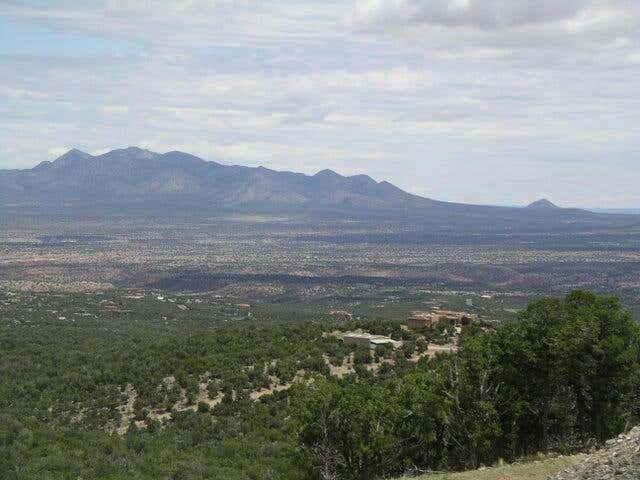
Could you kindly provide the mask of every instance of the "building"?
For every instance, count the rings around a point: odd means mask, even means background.
[[[442,320],[447,320],[451,325],[460,326],[468,325],[477,319],[476,315],[465,312],[457,311],[441,310],[437,310],[434,314],[439,317],[439,321]]]
[[[375,335],[367,333],[346,333],[343,337],[344,343],[348,344],[352,344],[371,347],[369,348],[374,348],[379,345],[383,345],[388,344],[392,345],[395,349],[400,343],[395,341],[389,337],[380,335]]]
[[[444,320],[452,326],[462,326],[467,325],[476,320],[476,316],[470,313],[445,310],[437,310],[433,312],[422,312],[418,311],[414,312],[407,318],[406,323],[407,327],[413,329],[426,327],[433,328],[437,326],[440,321]]]
[[[407,327],[413,329],[427,327],[433,327],[437,324],[438,320],[433,314],[426,312],[421,312],[417,311],[411,313],[406,322]]]
[[[375,336],[379,338],[374,338],[370,339],[369,345],[372,349],[378,346],[386,345],[390,345],[394,348],[395,348],[401,345],[401,342],[395,341],[388,337],[380,336]]]

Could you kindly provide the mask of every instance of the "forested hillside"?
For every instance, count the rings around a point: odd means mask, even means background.
[[[461,470],[546,451],[573,453],[592,441],[605,441],[636,422],[640,409],[640,335],[637,324],[616,300],[575,291],[564,300],[546,299],[530,305],[516,320],[486,331],[474,325],[463,328],[457,353],[427,356],[427,344],[448,342],[446,329],[405,331],[398,322],[370,319],[258,318],[230,321],[200,315],[195,321],[182,323],[124,316],[114,309],[113,318],[98,321],[90,316],[52,321],[38,315],[37,303],[49,309],[40,298],[25,317],[5,308],[0,316],[0,469],[5,479],[206,479],[372,479],[432,470]],[[359,328],[389,335],[404,342],[401,348],[370,350],[343,344],[334,331]],[[0,294],[3,306],[12,303]]]
[[[466,469],[495,463],[499,459],[513,460],[521,456],[548,450],[567,452],[579,449],[591,440],[602,441],[617,434],[637,420],[639,401],[639,381],[640,339],[637,325],[613,298],[597,298],[584,292],[574,292],[563,301],[545,300],[533,304],[521,314],[519,320],[499,327],[495,331],[475,334],[468,332],[458,354],[440,358],[401,377],[377,381],[357,381],[346,384],[320,382],[311,387],[302,416],[300,440],[310,467],[322,478],[362,479],[399,474],[408,469]]]

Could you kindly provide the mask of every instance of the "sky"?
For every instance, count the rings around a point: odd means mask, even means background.
[[[29,168],[75,147],[93,154],[133,145],[159,152],[182,150],[209,160],[309,173],[329,168],[345,175],[365,173],[378,180],[387,180],[412,193],[441,200],[487,204],[522,205],[544,196],[563,206],[640,208],[640,3],[636,0],[262,0],[258,1],[230,0],[0,0],[0,168]]]

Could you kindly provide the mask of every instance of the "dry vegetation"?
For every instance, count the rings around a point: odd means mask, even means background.
[[[573,456],[565,456],[499,466],[464,472],[456,473],[430,474],[416,477],[404,477],[404,480],[517,480],[545,480],[550,476],[568,467],[581,463],[585,459],[585,455],[577,455]]]

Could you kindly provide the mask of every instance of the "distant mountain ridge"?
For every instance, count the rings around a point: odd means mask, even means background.
[[[307,218],[359,219],[419,223],[441,231],[468,230],[472,231],[493,230],[509,231],[537,229],[577,228],[582,225],[618,225],[637,221],[640,217],[599,214],[576,209],[562,209],[544,199],[522,208],[471,205],[443,202],[410,194],[386,181],[377,182],[367,175],[342,176],[331,170],[322,170],[311,176],[299,173],[275,171],[266,168],[229,165],[204,160],[188,153],[173,151],[161,154],[131,146],[94,156],[74,148],[52,162],[46,161],[29,170],[0,170],[0,212],[73,213],[108,215],[189,215],[194,214],[217,215],[253,212],[272,214],[292,214]]]
[[[369,208],[397,206],[403,204],[419,204],[429,201],[407,193],[386,182],[377,182],[367,175],[342,176],[330,170],[324,170],[312,176],[289,172],[279,172],[261,167],[228,166],[205,160],[187,153],[175,151],[160,154],[135,147],[129,147],[94,156],[76,149],[71,150],[52,162],[43,162],[31,170],[0,172],[1,199],[5,202],[28,201],[54,201],[59,198],[67,204],[93,202],[97,200],[139,200],[186,196],[200,196],[224,206],[243,205],[266,202],[283,205],[346,205]]]

